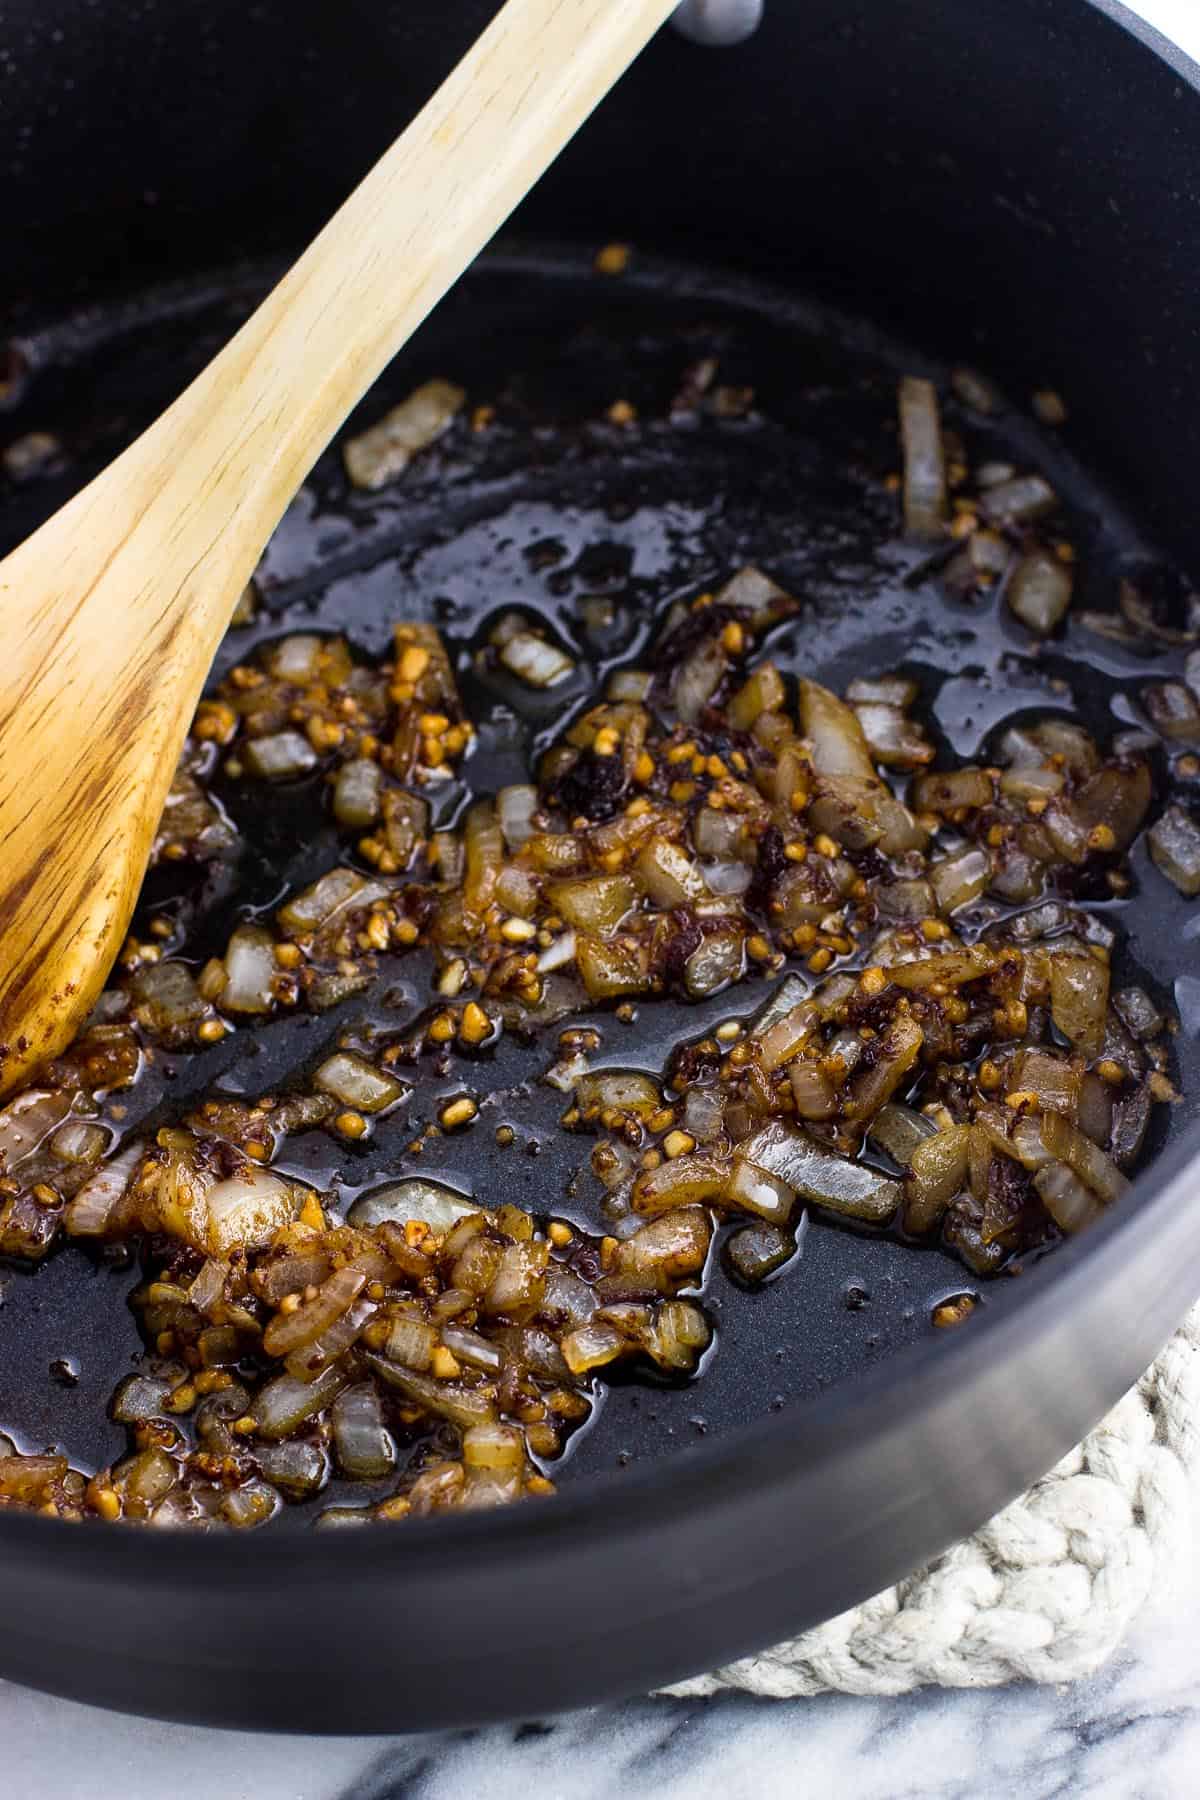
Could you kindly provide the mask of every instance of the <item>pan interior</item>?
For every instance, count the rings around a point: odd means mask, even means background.
[[[618,281],[596,277],[584,252],[526,246],[485,257],[389,370],[354,422],[361,429],[429,376],[446,375],[496,412],[493,426],[433,450],[399,483],[377,496],[348,492],[336,449],[324,454],[269,546],[259,575],[263,604],[253,625],[230,634],[217,675],[265,639],[296,629],[340,630],[366,655],[382,653],[396,618],[433,619],[459,654],[465,701],[481,737],[465,772],[481,792],[524,778],[529,758],[618,666],[641,664],[661,611],[754,561],[805,603],[767,642],[778,664],[841,689],[855,674],[903,669],[921,682],[919,712],[940,744],[964,757],[985,746],[1001,723],[1039,710],[1074,711],[1102,739],[1137,717],[1137,690],[1169,666],[1090,635],[1076,624],[1039,651],[998,600],[955,601],[898,535],[898,507],[884,479],[898,465],[894,386],[899,371],[944,374],[923,358],[791,297],[705,270],[637,260]],[[799,1256],[759,1292],[736,1289],[715,1256],[704,1296],[718,1335],[699,1380],[685,1386],[618,1381],[555,1473],[559,1480],[648,1458],[798,1403],[930,1335],[933,1304],[965,1289],[1002,1308],[1055,1272],[1052,1252],[982,1284],[948,1254],[810,1219]],[[67,451],[62,469],[0,496],[1,547],[15,544],[143,427],[220,345],[261,294],[267,278],[253,270],[56,325],[27,340],[30,374],[4,437],[50,430]],[[108,1397],[141,1348],[125,1297],[137,1271],[66,1248],[36,1271],[0,1267],[0,1424],[29,1449],[60,1445],[78,1466],[97,1468],[125,1451],[124,1432],[106,1419]],[[428,1142],[419,1170],[601,1229],[595,1182],[578,1179],[590,1142],[558,1129],[565,1098],[538,1078],[556,1057],[554,1029],[533,1046],[505,1038],[473,1084],[489,1096],[473,1133]],[[126,1123],[155,1125],[208,1089],[242,1096],[277,1090],[314,1065],[352,1019],[394,1030],[430,1003],[429,961],[390,958],[373,990],[320,1017],[288,1017],[184,1059],[160,1052],[133,1092]],[[194,948],[220,947],[233,922],[334,861],[334,833],[312,827],[320,790],[304,783],[253,798],[227,794],[245,845],[234,886],[175,892],[152,880],[142,905],[192,908]],[[991,420],[947,409],[973,453],[1042,469],[1065,499],[1080,557],[1077,608],[1109,605],[1119,573],[1153,555],[1127,510],[1071,458],[1069,436],[1035,427],[1024,395]],[[1181,1012],[1174,1131],[1196,1114],[1200,926],[1138,845],[1129,899],[1101,906],[1121,935],[1115,970]],[[539,697],[485,685],[469,672],[470,653],[499,613],[514,606],[539,613],[581,666],[570,686]],[[603,1062],[659,1070],[672,1043],[760,1005],[768,985],[759,981],[697,1006],[647,1004],[631,1026],[599,1013]],[[357,1149],[314,1133],[289,1145],[289,1166],[350,1193],[408,1168],[412,1114]],[[726,419],[671,416],[687,367],[715,356],[723,383],[754,388],[751,412]],[[597,640],[583,630],[579,601],[611,595],[614,624]],[[421,1077],[424,1109],[463,1084]],[[618,398],[637,408],[637,423],[617,426],[604,416]],[[517,1144],[498,1149],[494,1126],[512,1124]]]

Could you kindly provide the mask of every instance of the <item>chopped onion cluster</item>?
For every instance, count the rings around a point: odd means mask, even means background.
[[[721,1216],[747,1215],[772,1228],[769,1240],[731,1238],[725,1257],[741,1279],[761,1279],[795,1251],[795,1231],[807,1207],[923,1239],[935,1234],[976,1273],[993,1272],[1017,1254],[1086,1225],[1121,1194],[1140,1151],[1154,1103],[1172,1100],[1162,1017],[1139,988],[1110,995],[1109,950],[1087,916],[1055,902],[1032,909],[968,942],[931,920],[881,931],[870,948],[868,967],[809,985],[791,975],[748,1031],[735,1021],[677,1052],[663,1089],[616,1070],[579,1081],[564,1124],[603,1133],[592,1153],[592,1168],[607,1190],[603,1208],[617,1229],[672,1208],[703,1205]]]
[[[1113,933],[1087,905],[1128,891],[1125,857],[1152,812],[1155,758],[1200,764],[1200,659],[1138,694],[1148,728],[1103,744],[1052,707],[990,740],[976,762],[947,762],[916,715],[920,684],[906,671],[859,674],[843,692],[787,674],[766,640],[801,604],[753,565],[665,613],[656,641],[577,710],[579,666],[537,617],[507,610],[473,652],[449,649],[431,624],[399,623],[386,659],[361,661],[341,637],[291,631],[234,665],[198,710],[153,849],[156,864],[218,864],[196,878],[219,886],[244,848],[221,802],[242,783],[299,783],[340,834],[337,858],[254,917],[233,914],[202,958],[166,913],[124,946],[112,983],[71,1048],[0,1112],[0,1254],[36,1262],[60,1239],[137,1247],[145,1275],[133,1298],[148,1353],[112,1401],[129,1453],[93,1476],[0,1439],[0,1505],[167,1525],[255,1527],[346,1482],[319,1518],[328,1527],[504,1503],[554,1490],[548,1473],[599,1398],[598,1372],[618,1363],[688,1380],[713,1337],[700,1297],[714,1259],[751,1289],[795,1259],[809,1217],[943,1245],[981,1276],[1090,1223],[1121,1198],[1157,1105],[1171,1102],[1169,1021],[1141,987],[1113,987]],[[1072,601],[1074,550],[1056,534],[1057,494],[1038,472],[970,460],[930,381],[907,377],[898,395],[904,528],[955,594],[997,592],[1015,619],[1040,638],[1058,630]],[[544,1081],[561,1096],[563,1128],[588,1136],[598,1231],[466,1194],[413,1171],[425,1135],[477,1127],[476,1073],[506,1032],[527,1036],[586,1011],[600,1021],[565,1028]],[[221,1088],[121,1135],[125,1093],[164,1057],[187,1057],[295,1010],[322,1015],[364,993],[415,950],[434,990],[394,1026],[346,1017],[289,1090],[237,1099]],[[595,1064],[604,1014],[666,998],[703,1002],[764,974],[778,978],[766,1006],[677,1046],[661,1074]],[[379,488],[452,424],[464,394],[432,381],[344,451],[354,485]],[[353,1144],[393,1119],[414,1133],[394,1165],[348,1203],[295,1175],[288,1140],[313,1131]],[[458,689],[455,658],[472,680],[541,720],[538,762],[494,791]],[[1115,613],[1081,618],[1126,646],[1200,644],[1200,615],[1125,581]],[[1168,804],[1146,832],[1150,857],[1184,894],[1200,893],[1200,827],[1184,805]],[[995,411],[995,392],[963,370],[953,390],[971,412]],[[435,1124],[421,1082],[431,1068],[439,1084]],[[715,364],[687,402],[703,405]]]
[[[319,1523],[392,1520],[553,1492],[544,1470],[592,1408],[594,1370],[642,1358],[672,1376],[690,1375],[712,1338],[704,1310],[679,1294],[701,1280],[713,1232],[707,1214],[693,1206],[660,1212],[631,1236],[592,1238],[559,1221],[548,1234],[516,1206],[487,1214],[440,1184],[414,1178],[358,1200],[346,1225],[329,1219],[316,1192],[250,1162],[223,1139],[164,1129],[82,1222],[88,1235],[140,1232],[176,1240],[165,1261],[132,1297],[154,1356],[116,1390],[112,1416],[130,1429],[131,1454],[86,1480],[59,1457],[22,1457],[0,1441],[0,1503],[51,1507],[60,1514],[176,1524],[259,1526],[289,1503],[313,1498],[336,1476],[373,1485],[362,1503],[330,1509]],[[54,1128],[44,1094],[25,1110],[28,1137]],[[50,1153],[80,1148],[78,1128],[58,1126]],[[88,1202],[84,1186],[70,1204]]]

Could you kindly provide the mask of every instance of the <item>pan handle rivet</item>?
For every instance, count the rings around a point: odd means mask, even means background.
[[[682,0],[671,21],[683,34],[695,42],[707,46],[723,47],[742,42],[755,31],[762,19],[764,0]]]

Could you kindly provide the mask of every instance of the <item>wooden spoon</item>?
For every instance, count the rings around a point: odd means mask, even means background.
[[[0,1093],[62,1049],[94,1003],[126,932],[170,780],[215,650],[269,536],[304,476],[345,417],[675,7],[675,0],[508,0],[471,51],[226,348],[141,438],[0,565],[5,675],[0,715]]]

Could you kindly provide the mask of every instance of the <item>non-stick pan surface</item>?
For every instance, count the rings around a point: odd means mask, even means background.
[[[217,673],[286,629],[337,629],[367,656],[384,651],[397,618],[435,619],[450,646],[481,745],[437,803],[443,823],[462,814],[466,786],[485,793],[526,777],[530,755],[594,700],[611,668],[652,663],[657,620],[671,600],[715,585],[749,560],[763,565],[805,605],[766,645],[781,668],[843,688],[855,673],[905,670],[921,681],[920,707],[951,754],[984,760],[1008,725],[1050,711],[1084,718],[1102,740],[1136,718],[1138,690],[1178,652],[1150,661],[1079,628],[1042,648],[1011,617],[1001,597],[950,599],[927,552],[898,544],[897,503],[883,484],[896,456],[895,375],[925,361],[790,295],[710,271],[658,265],[645,253],[620,283],[596,279],[586,252],[527,251],[486,258],[362,409],[367,420],[433,373],[463,381],[474,403],[496,404],[498,422],[379,497],[349,494],[336,449],[323,459],[269,549],[260,577],[264,603],[253,626],[230,633]],[[1053,1274],[1031,1257],[982,1282],[949,1253],[827,1223],[815,1215],[789,1267],[757,1293],[739,1293],[715,1263],[706,1294],[720,1337],[699,1380],[680,1386],[622,1382],[566,1458],[568,1477],[649,1458],[805,1399],[931,1333],[934,1304],[965,1290],[1000,1308],[1019,1287]],[[406,1150],[417,1123],[467,1079],[488,1096],[478,1128],[427,1142],[418,1168],[485,1198],[500,1195],[604,1231],[586,1140],[562,1130],[563,1092],[539,1079],[557,1057],[553,1027],[533,1043],[510,1035],[476,1068],[419,1078],[413,1104],[357,1150],[315,1131],[294,1142],[292,1168],[349,1196],[415,1165]],[[34,1448],[52,1440],[99,1467],[125,1452],[125,1431],[107,1421],[104,1404],[139,1343],[122,1295],[138,1272],[100,1273],[81,1249],[6,1283],[3,1424]],[[84,459],[10,506],[16,537],[171,397],[187,360],[199,364],[257,290],[247,281],[210,299],[147,301],[136,324],[93,316],[80,337],[32,340],[32,362],[58,354],[12,423],[52,429]],[[303,1014],[239,1033],[208,1053],[158,1054],[132,1096],[120,1095],[124,1130],[154,1129],[198,1095],[279,1092],[323,1061],[348,1026],[395,1034],[432,1003],[429,962],[385,956],[374,987],[323,1016]],[[218,790],[247,847],[233,877],[214,892],[191,879],[152,879],[139,921],[185,909],[191,955],[220,952],[235,919],[267,907],[338,858],[317,778],[280,788],[226,783]],[[1080,607],[1110,602],[1120,572],[1140,572],[1155,555],[1123,512],[1019,406],[988,424],[951,405],[946,423],[967,433],[974,454],[1043,467],[1082,522]],[[1136,895],[1116,903],[1102,885],[1084,900],[1120,934],[1115,980],[1140,980],[1161,1004],[1200,1008],[1200,919],[1138,851]],[[594,1063],[662,1070],[672,1046],[731,1015],[750,1016],[775,983],[768,980],[693,1005],[651,1002],[630,1026],[603,1010],[570,1021],[602,1031]],[[581,661],[578,678],[539,696],[510,679],[489,685],[472,672],[471,651],[513,606],[534,609]],[[722,381],[755,388],[753,413],[724,422],[669,414],[689,364],[719,355]],[[1200,1058],[1184,1032],[1178,1127],[1197,1110]],[[589,637],[579,601],[595,593],[612,597],[613,623]],[[604,410],[617,397],[637,406],[640,426],[609,425]],[[513,1125],[517,1144],[499,1149],[494,1127]]]
[[[797,1260],[761,1293],[741,1294],[716,1270],[705,1295],[719,1338],[699,1382],[685,1387],[614,1386],[593,1427],[573,1446],[553,1505],[376,1533],[198,1541],[0,1517],[8,1618],[0,1629],[0,1668],[22,1679],[147,1711],[304,1728],[399,1728],[547,1707],[644,1686],[748,1648],[845,1605],[977,1521],[1068,1446],[1159,1342],[1193,1289],[1194,1232],[1167,1177],[1183,1168],[1186,1147],[1169,1151],[1111,1224],[985,1285],[940,1253],[812,1222]],[[922,357],[802,301],[797,290],[639,257],[625,282],[597,283],[585,252],[527,249],[492,256],[450,299],[363,409],[367,421],[427,374],[448,374],[499,407],[503,424],[383,498],[347,500],[335,456],[324,458],[272,544],[262,572],[266,612],[228,653],[299,624],[342,629],[368,654],[380,650],[394,617],[434,617],[466,654],[486,619],[512,604],[536,609],[580,654],[579,596],[612,593],[619,626],[591,655],[593,675],[638,659],[659,609],[754,559],[806,601],[770,648],[787,665],[838,685],[865,668],[911,670],[937,731],[961,755],[985,744],[1003,719],[1071,704],[1099,732],[1128,722],[1130,697],[1157,666],[1075,632],[1037,657],[995,606],[951,603],[898,544],[882,477],[896,462],[890,431],[897,369],[937,370]],[[72,454],[63,475],[6,497],[0,530],[14,542],[146,421],[233,327],[262,284],[250,273],[27,335],[35,373],[12,427],[58,430]],[[97,1465],[124,1447],[102,1406],[138,1345],[120,1290],[134,1278],[67,1251],[37,1272],[2,1272],[0,1422],[32,1446],[52,1439]],[[488,1129],[446,1144],[423,1163],[498,1194],[597,1221],[571,1180],[587,1147],[556,1129],[562,1097],[535,1082],[554,1052],[505,1044],[489,1071],[488,1124],[513,1123],[519,1147],[499,1153]],[[343,1016],[280,1023],[180,1068],[162,1058],[136,1100],[152,1114],[217,1081],[234,1093],[262,1092],[309,1066],[352,1011],[397,1024],[426,1000],[422,969],[408,961]],[[1128,973],[1183,1010],[1176,1137],[1195,1111],[1197,956],[1189,909],[1137,853],[1132,900],[1101,906],[1120,931]],[[1030,423],[1021,403],[972,441],[1044,468],[1082,522],[1084,604],[1154,552],[1129,510]],[[267,813],[229,793],[251,846],[238,893],[204,896],[214,942],[238,905],[266,905],[305,871],[289,844],[312,799],[301,789]],[[606,1060],[658,1068],[665,1044],[758,1001],[750,986],[701,1009],[647,1008],[634,1027],[603,1020]],[[683,427],[664,418],[685,363],[710,351],[758,396],[751,420]],[[516,718],[515,696],[474,691],[471,710],[493,709],[473,778],[489,789],[518,774],[517,747],[553,722]],[[397,1146],[383,1130],[363,1155],[322,1145],[304,1166],[351,1189],[392,1170]],[[984,1297],[967,1333],[934,1339],[932,1303],[967,1288]],[[597,421],[613,398],[633,400],[646,424],[630,432]]]

